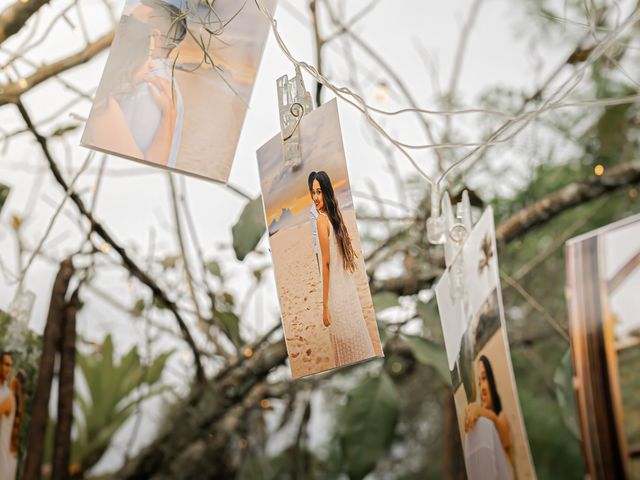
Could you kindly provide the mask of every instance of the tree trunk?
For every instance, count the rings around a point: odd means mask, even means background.
[[[444,434],[443,449],[443,473],[442,478],[452,480],[464,480],[466,477],[464,463],[464,454],[462,448],[457,418],[455,402],[453,396],[447,391],[444,407],[444,426],[443,430]]]
[[[78,289],[76,289],[67,305],[59,346],[61,357],[60,363],[59,380],[58,409],[57,421],[55,433],[51,480],[69,480],[70,476],[69,468],[71,455],[71,433],[73,418],[74,385],[76,329],[76,316],[79,306]]]
[[[39,480],[41,476],[41,467],[44,453],[45,437],[48,420],[48,409],[52,382],[54,373],[55,355],[59,344],[62,324],[66,315],[66,308],[65,295],[74,270],[71,258],[67,258],[61,264],[53,286],[48,316],[43,338],[43,348],[39,368],[26,449],[27,453],[23,480]]]

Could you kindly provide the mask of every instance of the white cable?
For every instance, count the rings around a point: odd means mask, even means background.
[[[438,178],[436,182],[439,186],[452,171],[476,153],[490,146],[509,142],[535,119],[544,113],[561,108],[584,106],[608,106],[629,103],[640,99],[638,95],[617,98],[566,103],[561,103],[577,86],[583,79],[587,69],[614,43],[623,31],[640,19],[640,8],[636,8],[627,19],[600,42],[585,62],[570,75],[543,103],[539,108],[516,115],[510,115],[492,110],[474,109],[455,111],[441,111],[413,108],[409,108],[393,111],[387,111],[369,106],[360,95],[345,87],[337,87],[328,80],[313,66],[294,57],[284,42],[278,30],[277,21],[264,5],[262,0],[255,0],[257,6],[261,12],[269,21],[277,43],[284,55],[296,66],[302,68],[320,83],[332,91],[340,98],[363,113],[369,124],[400,151],[431,185],[435,182],[416,162],[406,149],[474,148],[474,150],[453,163]],[[417,144],[410,144],[397,140],[387,133],[382,126],[371,117],[370,111],[390,116],[411,112],[432,115],[448,116],[477,113],[508,117],[507,121],[492,134],[486,141],[477,143]],[[520,124],[515,131],[506,137],[501,137],[504,133]]]

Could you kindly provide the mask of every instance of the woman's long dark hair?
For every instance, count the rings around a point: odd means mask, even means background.
[[[493,412],[497,415],[499,415],[502,409],[501,400],[499,394],[498,394],[493,371],[491,364],[488,358],[483,354],[479,359],[483,364],[489,385],[490,392],[492,401]]]
[[[310,192],[313,188],[313,181],[318,180],[322,192],[325,209],[333,228],[342,257],[344,269],[354,273],[356,267],[355,262],[356,254],[352,246],[349,234],[343,220],[337,199],[335,195],[331,181],[327,173],[323,171],[311,172],[308,178],[308,184]]]

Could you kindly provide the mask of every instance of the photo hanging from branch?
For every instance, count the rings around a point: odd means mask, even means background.
[[[0,479],[14,480],[21,477],[26,455],[26,444],[32,405],[36,384],[36,378],[40,360],[42,344],[41,337],[30,331],[27,327],[5,312],[0,311],[0,467]]]
[[[640,214],[568,241],[566,246],[567,298],[575,394],[587,470],[591,478],[637,478],[640,473],[640,429],[637,419],[640,415],[640,401],[638,382],[640,367],[640,263]]]
[[[492,208],[488,208],[470,233],[461,251],[463,263],[463,299],[458,302],[453,301],[450,280],[451,271],[445,272],[435,289],[445,343],[448,363],[452,378],[452,385],[467,474],[469,480],[500,479],[536,479],[527,436],[522,416],[511,360],[500,286],[494,224]]]
[[[299,125],[302,163],[295,169],[284,164],[282,135],[276,135],[257,151],[263,201],[292,376],[296,378],[382,356],[382,350],[357,227],[336,101],[332,100],[316,110],[304,116]]]
[[[82,146],[111,154],[219,182],[227,182],[270,25],[253,1],[217,0],[210,2],[203,0],[126,0],[124,9],[81,141]],[[265,0],[266,7],[273,12],[278,0]]]

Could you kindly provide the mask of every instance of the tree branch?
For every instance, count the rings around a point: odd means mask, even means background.
[[[19,103],[21,95],[41,83],[53,77],[84,63],[85,63],[110,46],[113,40],[115,31],[112,30],[94,42],[87,44],[84,49],[76,53],[58,61],[41,67],[29,76],[7,84],[4,88],[0,88],[0,107],[10,103]]]
[[[222,454],[222,449],[229,448],[228,436],[229,426],[235,425],[248,409],[253,408],[259,400],[271,394],[269,385],[265,381],[267,374],[285,361],[287,355],[284,340],[279,340],[261,349],[236,368],[230,370],[226,369],[204,385],[194,388],[183,404],[171,408],[174,413],[167,421],[153,443],[144,449],[117,474],[117,478],[125,479],[135,479],[152,478],[165,479],[176,478],[178,468],[182,477],[187,470],[192,472],[191,478],[196,478],[193,468],[206,468],[206,478],[229,478],[227,467],[221,460],[230,456]]]
[[[22,478],[26,480],[36,480],[41,478],[41,468],[45,446],[45,434],[49,417],[49,402],[54,374],[55,357],[67,311],[67,303],[64,299],[74,272],[74,267],[71,258],[66,258],[60,265],[52,290],[48,315],[43,337],[43,343],[39,369],[28,434],[27,447],[27,455],[24,472]]]
[[[506,219],[496,230],[497,240],[508,242],[525,234],[533,228],[549,220],[568,209],[593,199],[607,192],[623,187],[640,183],[640,160],[636,160],[612,168],[601,176],[593,176],[583,181],[570,183],[558,191],[540,199]]]
[[[531,205],[515,213],[500,224],[496,229],[496,240],[507,243],[524,235],[535,227],[551,220],[556,216],[569,209],[594,199],[608,192],[640,183],[640,159],[613,167],[601,176],[592,176],[583,181],[570,183],[558,191],[550,194],[536,201]],[[432,272],[419,270],[412,275],[406,272],[401,276],[380,280],[374,279],[371,286],[372,292],[389,291],[401,295],[412,295],[424,289],[430,288],[439,277],[437,267],[444,268],[444,257],[440,260],[436,259],[423,259],[424,263],[432,264],[434,268]],[[385,247],[394,243],[394,236],[385,241]]]
[[[69,197],[75,204],[82,215],[90,221],[91,231],[96,233],[115,250],[122,260],[124,267],[135,277],[150,288],[154,297],[161,301],[164,306],[173,314],[178,324],[184,339],[192,350],[196,367],[196,377],[199,382],[204,381],[205,376],[200,357],[200,353],[190,332],[175,303],[171,301],[157,283],[138,266],[125,250],[112,236],[93,216],[77,193],[71,190]],[[48,146],[47,139],[38,132],[23,104],[18,100],[16,105],[25,123],[40,145],[51,171],[59,185],[66,191],[70,190],[51,154]]]
[[[4,10],[0,15],[0,44],[2,44],[6,39],[20,31],[32,15],[36,13],[43,5],[48,4],[50,0],[34,0],[26,1],[20,0],[15,2]]]

